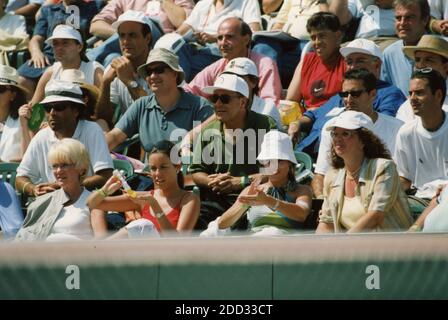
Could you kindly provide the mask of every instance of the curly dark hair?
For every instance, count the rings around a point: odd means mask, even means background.
[[[171,159],[172,152],[174,152],[179,158],[180,160],[180,151],[177,145],[176,145],[170,141],[166,140],[161,140],[155,144],[151,150],[148,155],[148,160],[150,155],[156,153],[160,153],[164,154],[173,161],[173,159]],[[180,188],[183,189],[184,187],[184,177],[182,171],[180,170],[177,175],[177,181]]]
[[[375,135],[374,133],[367,129],[363,128],[360,128],[355,130],[359,138],[364,145],[363,150],[365,157],[369,159],[382,158],[387,159],[391,159],[391,155],[387,148],[380,138]],[[335,153],[333,145],[331,148],[331,163],[334,168],[339,169],[344,167],[344,160]]]

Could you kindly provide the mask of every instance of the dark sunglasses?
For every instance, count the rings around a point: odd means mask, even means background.
[[[50,113],[52,109],[55,111],[59,112],[64,111],[67,107],[67,105],[65,104],[44,104],[43,106],[44,110],[48,113]]]
[[[238,97],[237,95],[221,94],[223,95],[214,94],[212,96],[211,94],[210,100],[212,103],[216,103],[219,99],[222,103],[226,104],[230,102],[233,96],[234,97]]]
[[[153,68],[147,67],[146,70],[147,76],[151,76],[154,73],[158,75],[164,73],[167,68],[169,68],[169,67],[165,65],[161,65]]]
[[[350,94],[353,97],[358,98],[364,92],[366,92],[366,90],[364,89],[360,90],[346,91],[343,91],[339,92],[339,95],[341,98],[345,98],[349,96]]]
[[[11,89],[10,88],[9,86],[5,86],[1,85],[0,88],[0,94],[5,92]]]

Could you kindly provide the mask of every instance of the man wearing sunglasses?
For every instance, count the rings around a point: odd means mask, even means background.
[[[276,128],[275,122],[272,118],[250,110],[249,101],[249,88],[245,80],[234,74],[221,74],[216,80],[213,86],[203,88],[204,93],[210,95],[210,99],[214,104],[216,119],[212,121],[202,129],[194,144],[193,155],[193,162],[188,171],[192,173],[194,182],[201,188],[201,211],[197,225],[198,229],[205,229],[209,222],[213,221],[230,207],[236,199],[236,194],[242,191],[259,173],[259,166],[256,160],[264,134],[270,130]]]
[[[447,82],[447,88],[448,86],[448,41],[447,41],[441,37],[432,35],[424,35],[416,46],[407,46],[403,47],[403,51],[406,55],[406,56],[415,61],[415,70],[421,70],[430,69],[435,70],[440,73]],[[397,118],[407,123],[417,118],[414,113],[409,99],[404,103],[402,104],[397,113]],[[442,105],[443,110],[448,111],[448,94],[444,100],[443,107]]]
[[[344,102],[340,95],[336,95],[318,109],[306,111],[297,123],[297,128],[290,124],[289,133],[295,141],[299,139],[300,133],[308,134],[296,147],[296,151],[303,151],[315,156],[319,147],[322,128],[328,120],[338,115],[344,106]],[[364,39],[356,39],[351,42],[339,50],[345,59],[346,71],[363,68],[374,74],[377,79],[379,79],[381,70],[382,60],[382,54],[380,49],[375,43],[370,40]],[[377,80],[375,98],[373,102],[373,109],[378,112],[386,115],[395,116],[399,107],[406,99],[403,93],[395,86],[381,80]]]
[[[83,181],[83,185],[89,190],[101,187],[112,174],[113,165],[102,130],[95,122],[86,120],[85,105],[82,96],[82,92],[79,86],[73,83],[53,80],[47,84],[45,92],[45,99],[40,103],[46,112],[48,127],[40,130],[32,139],[17,170],[16,189],[25,194],[36,197],[55,190],[60,187],[55,182],[55,178],[47,156],[51,146],[64,138],[75,138],[85,145],[90,155],[91,164],[87,176]]]
[[[187,132],[193,129],[193,125],[204,121],[213,114],[213,110],[208,101],[201,97],[185,92],[177,86],[184,80],[184,74],[179,65],[178,57],[168,49],[158,48],[150,51],[147,62],[138,68],[139,75],[146,80],[151,92],[148,96],[140,98],[129,107],[111,131],[106,134],[106,139],[111,150],[134,134],[139,133],[141,145],[145,151],[151,151],[154,144],[162,140],[167,140],[175,142]]]
[[[394,154],[396,137],[399,130],[403,123],[402,121],[388,115],[380,113],[374,110],[373,105],[373,101],[375,100],[377,79],[374,75],[364,68],[351,70],[346,72],[341,92],[339,94],[344,103],[345,108],[337,110],[341,113],[341,111],[350,110],[361,112],[369,116],[373,123],[373,132],[380,138],[392,155]],[[331,139],[330,132],[325,129],[332,125],[337,118],[333,118],[326,123],[322,130],[321,139],[312,187],[316,197],[321,197],[323,190],[323,185],[324,177],[330,167],[331,160],[329,156],[331,148]],[[335,108],[334,113],[337,113]]]

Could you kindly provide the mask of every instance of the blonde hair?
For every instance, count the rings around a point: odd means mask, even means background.
[[[64,138],[50,148],[48,155],[48,159],[49,163],[61,163],[74,164],[76,168],[85,170],[84,175],[88,171],[90,164],[90,157],[88,152],[86,148],[82,143],[75,139],[69,138]]]

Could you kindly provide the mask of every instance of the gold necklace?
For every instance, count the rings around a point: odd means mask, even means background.
[[[357,180],[359,178],[359,174],[361,167],[361,165],[358,169],[352,172],[347,169],[346,168],[347,178],[350,180]]]

